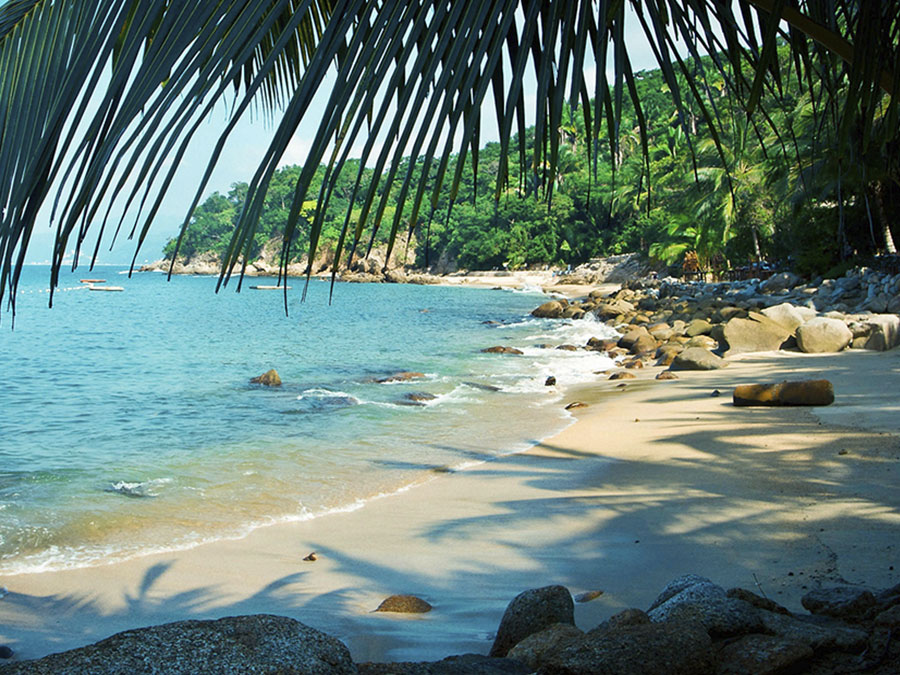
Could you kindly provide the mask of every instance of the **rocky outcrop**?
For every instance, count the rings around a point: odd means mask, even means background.
[[[30,661],[0,667],[4,675],[82,675],[86,673],[122,673],[173,674],[258,672],[263,673],[353,674],[357,672],[346,646],[338,640],[290,618],[262,614],[222,618],[208,621],[190,620],[121,632],[95,644]]]
[[[562,318],[564,312],[568,303],[564,300],[551,300],[541,305],[532,311],[532,315],[538,318]]]
[[[574,625],[574,603],[571,595],[565,587],[557,585],[524,591],[511,601],[502,618],[489,656],[506,656],[509,650],[528,636],[558,623]]]

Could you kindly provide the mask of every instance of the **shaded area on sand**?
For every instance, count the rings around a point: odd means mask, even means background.
[[[558,582],[573,591],[604,589],[600,599],[576,607],[576,623],[587,629],[626,606],[646,607],[669,579],[686,572],[703,574],[724,585],[759,589],[788,608],[799,609],[799,597],[818,584],[844,581],[888,588],[900,581],[893,565],[900,536],[900,497],[895,489],[900,463],[898,436],[864,428],[898,430],[893,384],[900,373],[900,353],[890,352],[810,356],[783,353],[746,356],[722,371],[683,374],[676,382],[653,382],[650,368],[623,390],[604,380],[571,394],[589,404],[575,425],[527,452],[440,477],[427,485],[369,505],[360,511],[258,530],[242,540],[219,542],[179,553],[144,558],[110,566],[4,578],[11,593],[0,601],[0,639],[25,659],[91,642],[122,629],[174,620],[259,612],[288,615],[345,641],[357,661],[425,660],[468,651],[486,653],[506,604],[522,590]],[[711,390],[729,391],[735,384],[824,376],[834,382],[838,402],[816,413],[835,426],[825,426],[809,410],[780,408],[735,409],[728,396],[710,397]],[[385,596],[412,592],[435,606],[428,615],[398,617],[371,613]],[[320,555],[315,564],[301,561],[311,549]]]

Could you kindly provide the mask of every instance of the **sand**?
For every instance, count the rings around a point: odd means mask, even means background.
[[[727,587],[738,585],[764,594],[798,612],[803,593],[819,584],[845,582],[884,587],[900,582],[900,490],[900,405],[895,388],[900,371],[900,350],[813,356],[786,352],[746,355],[719,372],[682,372],[678,381],[653,381],[656,369],[645,369],[622,387],[599,376],[595,384],[567,392],[563,403],[577,399],[587,403],[572,426],[529,451],[451,474],[436,474],[430,482],[356,511],[261,529],[240,540],[211,543],[191,550],[87,569],[0,578],[11,592],[0,601],[0,643],[14,647],[18,658],[29,658],[89,643],[123,629],[175,620],[261,612],[287,615],[343,639],[357,661],[430,660],[461,652],[487,653],[506,604],[522,590],[559,583],[573,591],[603,590],[601,597],[576,607],[576,623],[585,630],[626,607],[646,608],[667,581],[686,572],[700,573]],[[729,395],[736,384],[804,378],[831,378],[838,398],[830,408],[734,408]],[[415,593],[435,606],[429,614],[410,616],[372,613],[384,597],[396,593]],[[316,563],[301,559],[316,550]]]

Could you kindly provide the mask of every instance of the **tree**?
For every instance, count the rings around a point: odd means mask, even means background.
[[[381,226],[391,191],[402,207],[385,224],[391,241],[402,230],[428,221],[437,206],[438,188],[425,189],[429,177],[458,189],[463,164],[477,161],[482,103],[491,97],[500,132],[501,156],[525,152],[525,74],[532,70],[536,81],[534,142],[518,186],[552,198],[565,105],[579,103],[598,158],[601,139],[616,157],[624,101],[631,99],[640,129],[645,122],[625,41],[626,6],[631,5],[660,63],[663,80],[678,109],[678,124],[688,137],[698,123],[720,128],[711,89],[676,51],[676,40],[683,40],[696,65],[702,49],[710,54],[728,90],[749,116],[758,111],[764,94],[777,95],[791,77],[811,89],[821,81],[817,110],[836,117],[840,153],[882,154],[892,186],[900,185],[897,84],[900,67],[900,1],[737,0],[699,0],[638,0],[596,3],[591,0],[509,0],[393,3],[380,0],[189,0],[171,3],[154,0],[9,0],[0,7],[0,297],[13,302],[19,273],[41,206],[52,202],[57,231],[52,286],[68,246],[83,247],[88,233],[121,229],[120,215],[132,205],[142,205],[135,229],[139,247],[194,131],[217,101],[236,95],[232,122],[256,107],[278,120],[267,153],[251,181],[222,269],[249,255],[274,170],[328,69],[336,70],[336,82],[306,162],[294,186],[284,237],[289,243],[300,226],[303,203],[314,198],[319,202],[309,235],[310,249],[317,245],[335,186],[355,142],[364,143],[358,176],[371,165],[374,178],[364,192],[352,195],[341,229],[350,250]],[[792,50],[791,72],[781,70],[776,47],[783,42]],[[494,195],[503,194],[511,177],[500,170]],[[318,194],[310,193],[321,163],[326,166]],[[585,80],[588,58],[595,63],[595,81]],[[219,145],[211,153],[210,172],[219,155]],[[642,131],[642,152],[649,154],[646,132]],[[206,189],[203,179],[191,212]],[[522,142],[512,147],[514,125]]]

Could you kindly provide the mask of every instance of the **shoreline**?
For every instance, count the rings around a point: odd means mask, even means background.
[[[367,504],[362,509],[257,529],[241,539],[218,541],[175,553],[157,554],[106,566],[6,577],[0,583],[11,591],[1,602],[0,642],[11,645],[21,660],[90,643],[123,629],[178,620],[263,612],[290,616],[345,641],[356,661],[428,660],[465,652],[485,653],[507,603],[522,590],[560,582],[574,592],[604,590],[597,600],[576,606],[576,623],[586,629],[626,607],[646,607],[664,584],[681,573],[700,573],[722,584],[761,589],[794,611],[806,587],[837,580],[888,587],[898,582],[900,573],[887,569],[897,556],[888,542],[900,540],[900,504],[890,481],[899,470],[898,418],[878,395],[900,369],[900,351],[887,352],[850,352],[817,356],[784,352],[743,355],[722,371],[684,373],[681,381],[661,382],[650,379],[660,368],[648,368],[623,388],[607,380],[566,390],[563,402],[578,399],[590,405],[576,412],[574,424],[523,453],[508,455]],[[802,408],[734,409],[727,394],[734,385],[824,374],[834,381],[838,401],[815,412]],[[371,614],[384,597],[396,593],[415,593],[435,606],[428,615]],[[318,551],[318,562],[301,561],[312,550]]]

